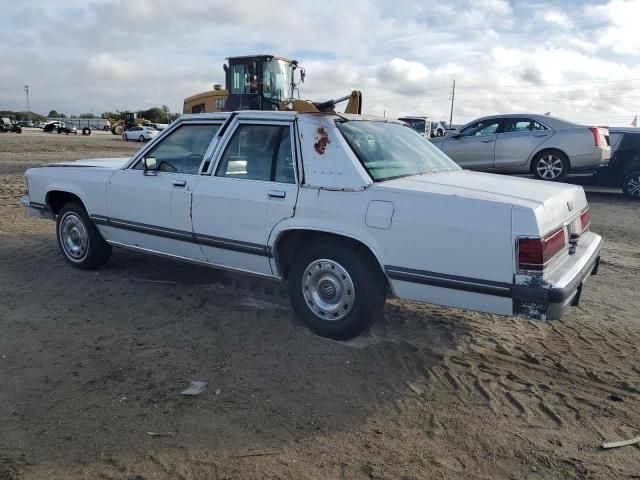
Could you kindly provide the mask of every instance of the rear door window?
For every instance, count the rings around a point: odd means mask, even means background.
[[[503,124],[502,133],[528,132],[535,131],[539,131],[548,130],[545,126],[536,121],[532,119],[524,118],[508,118],[503,120]]]
[[[294,160],[292,152],[290,127],[286,125],[263,125],[241,124],[236,130],[226,147],[216,170],[216,176],[252,180],[268,181],[286,183],[295,183]]]

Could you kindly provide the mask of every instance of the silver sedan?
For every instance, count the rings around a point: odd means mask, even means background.
[[[457,132],[446,137],[432,140],[433,144],[439,148],[463,168],[474,170],[505,173],[533,173],[537,178],[547,180],[560,180],[570,172],[593,171],[598,167],[607,164],[611,155],[608,129],[600,127],[591,127],[575,124],[550,116],[531,114],[510,114],[484,117],[468,123]]]

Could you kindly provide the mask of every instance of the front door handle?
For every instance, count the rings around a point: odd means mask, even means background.
[[[540,137],[545,137],[549,135],[547,134],[538,134],[533,137],[539,138]]]
[[[285,198],[286,196],[286,192],[277,190],[271,190],[268,192],[268,196],[272,198]]]
[[[174,186],[178,187],[182,187],[186,186],[186,181],[184,180],[175,180],[172,182]]]
[[[490,143],[494,141],[494,139],[489,139],[485,140],[481,140],[482,143]]]

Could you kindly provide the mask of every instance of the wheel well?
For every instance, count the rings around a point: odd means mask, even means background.
[[[569,157],[563,151],[555,148],[545,148],[534,155],[530,163],[530,170],[532,174],[534,170],[534,161],[540,156],[547,153],[554,153],[558,154],[564,158],[569,166],[569,171],[571,167]]]
[[[337,242],[342,243],[351,248],[357,248],[364,252],[377,265],[387,284],[389,286],[388,280],[379,261],[370,248],[362,242],[346,236],[342,235],[312,230],[289,230],[282,233],[278,238],[274,246],[276,264],[285,279],[287,276],[291,262],[296,252],[306,245],[312,242]]]
[[[84,207],[83,203],[79,197],[75,194],[63,191],[54,191],[47,192],[46,200],[46,204],[51,212],[55,215],[58,215],[62,207],[67,203],[71,202],[75,202]]]

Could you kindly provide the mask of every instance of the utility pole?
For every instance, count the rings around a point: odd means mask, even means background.
[[[26,96],[26,108],[28,115],[28,120],[31,121],[30,107],[29,92],[29,85],[24,85],[24,89]]]
[[[455,94],[455,87],[456,83],[454,79],[452,82],[451,92],[451,96],[450,98],[451,102],[450,119],[450,128],[452,128],[452,123],[453,113]]]

